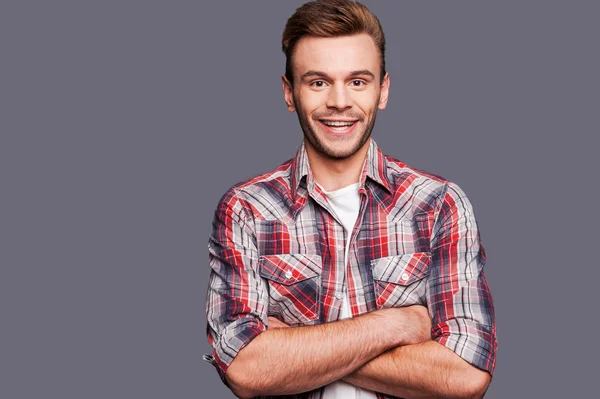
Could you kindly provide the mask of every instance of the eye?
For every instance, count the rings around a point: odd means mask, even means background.
[[[366,85],[366,83],[364,81],[360,80],[356,79],[358,80],[353,80],[352,83],[355,87],[360,87]]]
[[[314,87],[319,88],[325,87],[326,82],[325,82],[321,80],[317,80],[310,83],[310,86]]]

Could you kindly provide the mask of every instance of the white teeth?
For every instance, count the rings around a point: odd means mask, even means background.
[[[351,126],[355,123],[353,122],[348,122],[330,121],[322,121],[325,125],[332,126],[332,127],[335,126],[339,127],[342,126]]]

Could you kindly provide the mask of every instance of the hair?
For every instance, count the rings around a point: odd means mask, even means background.
[[[385,37],[378,18],[369,11],[367,7],[357,1],[351,0],[312,0],[299,7],[286,23],[282,39],[282,49],[286,57],[286,65],[285,74],[287,79],[293,87],[293,80],[292,61],[294,50],[299,40],[304,36],[327,37],[345,36],[366,33],[373,39],[379,51],[380,59],[380,79],[382,84],[385,74]]]

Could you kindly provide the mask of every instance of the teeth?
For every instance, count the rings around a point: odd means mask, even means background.
[[[338,126],[336,127],[345,126],[350,126],[354,124],[354,122],[347,122],[329,121],[323,121],[324,124],[330,126]]]

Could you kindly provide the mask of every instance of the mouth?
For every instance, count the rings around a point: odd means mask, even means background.
[[[351,133],[354,129],[358,122],[358,120],[328,120],[324,119],[319,121],[319,123],[327,133],[334,135],[347,135]]]

